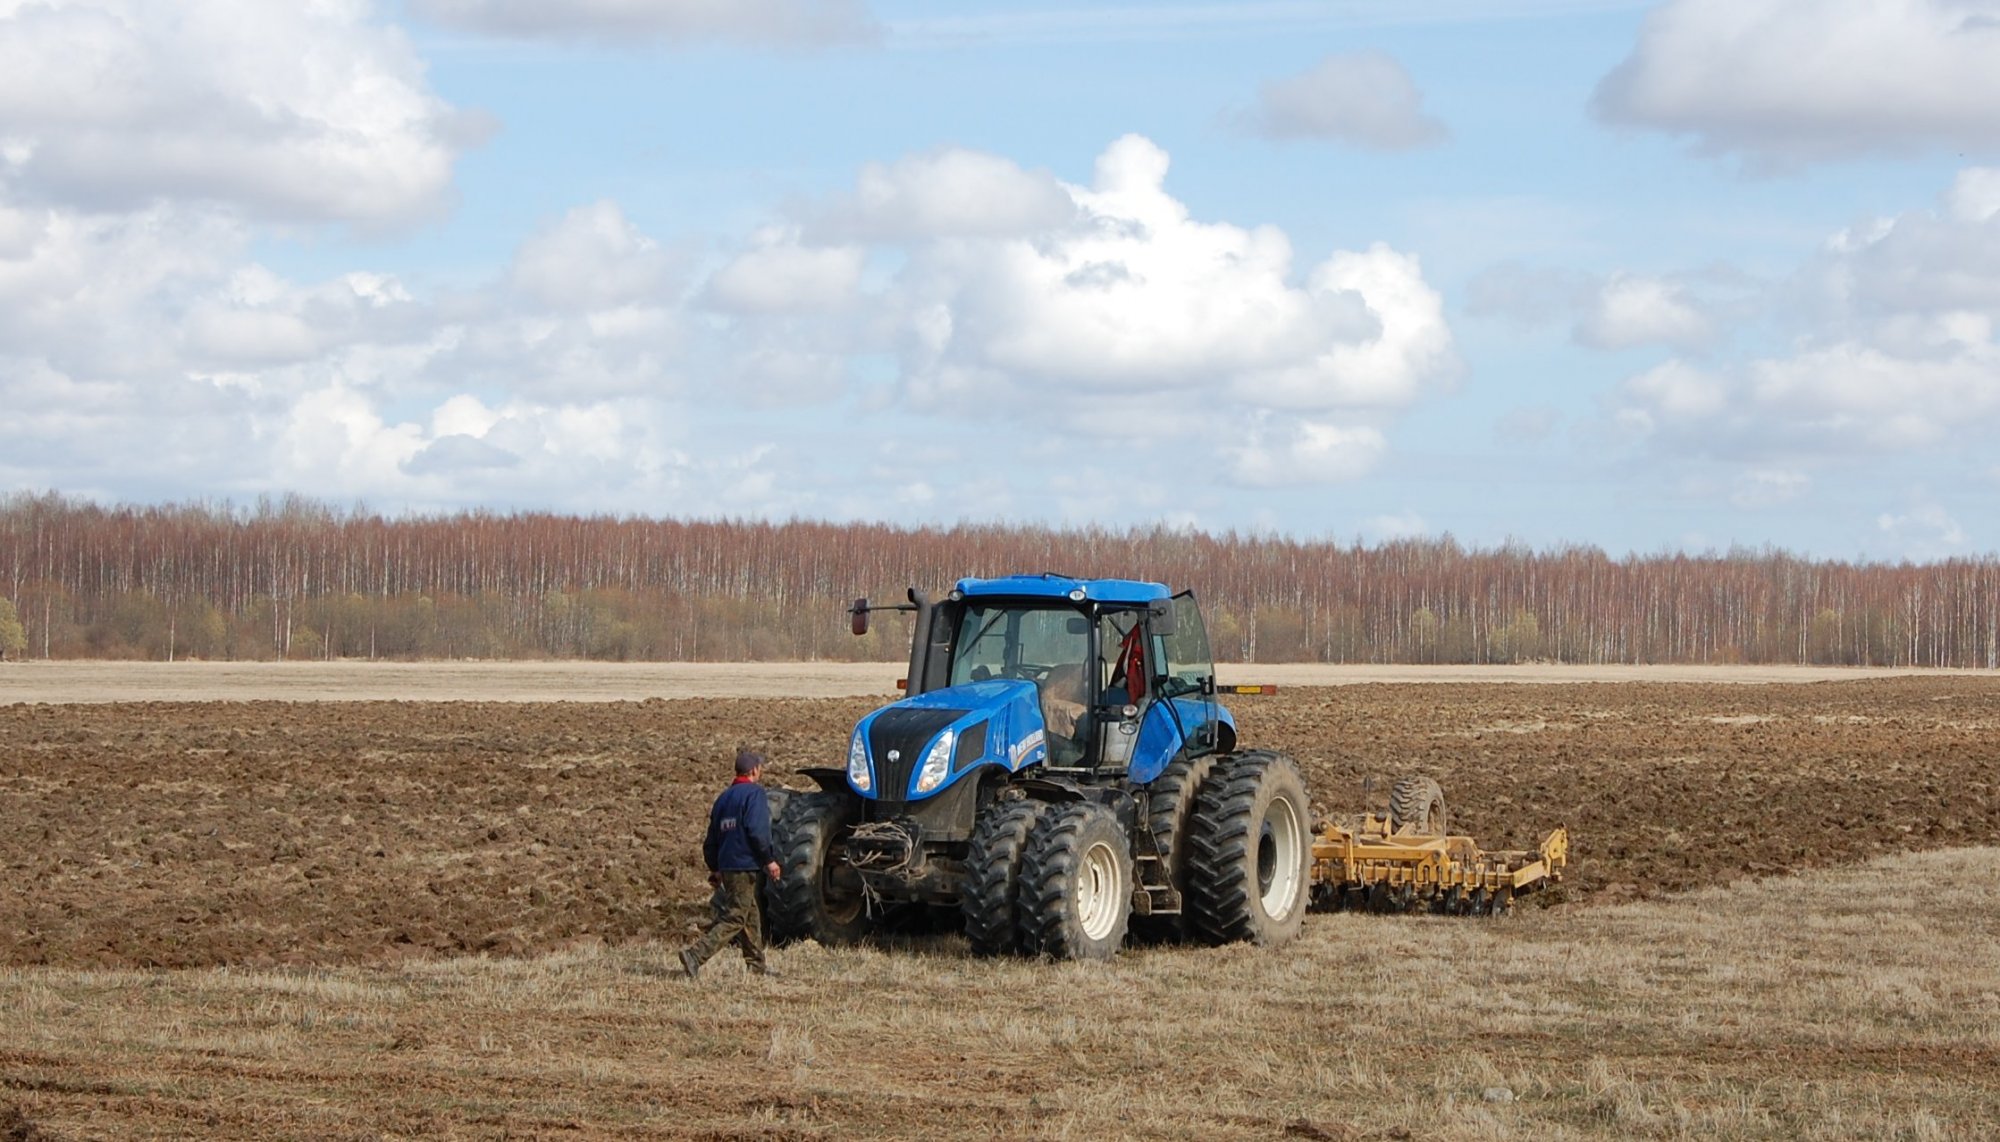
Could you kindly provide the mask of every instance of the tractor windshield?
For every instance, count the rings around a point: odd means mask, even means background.
[[[1041,683],[1055,667],[1068,666],[1080,669],[1088,654],[1088,622],[1079,612],[1066,608],[1033,608],[1016,605],[984,605],[975,603],[967,605],[960,619],[952,662],[950,680],[953,685],[993,678],[1018,678]]]
[[[1036,685],[1047,732],[1051,759],[1057,764],[1069,764],[1082,756],[1091,692],[1086,668],[1089,658],[1090,620],[1071,608],[971,603],[961,616],[950,675],[952,685],[1000,677],[1030,681]]]

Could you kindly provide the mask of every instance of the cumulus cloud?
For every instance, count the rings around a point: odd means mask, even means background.
[[[1239,124],[1252,133],[1274,139],[1324,139],[1382,151],[1406,150],[1439,143],[1449,135],[1443,123],[1423,111],[1421,93],[1401,63],[1379,52],[1330,55],[1302,74],[1263,84],[1255,108],[1239,116]]]
[[[1251,488],[1335,483],[1353,479],[1371,471],[1387,452],[1388,442],[1379,430],[1365,426],[1352,426],[1260,413],[1252,422],[1241,443],[1227,448],[1234,482]]]
[[[937,243],[913,251],[898,300],[909,315],[906,373],[926,394],[940,396],[999,377],[1037,388],[1051,384],[1105,391],[1156,391],[1218,385],[1238,386],[1260,404],[1315,410],[1407,403],[1423,383],[1447,373],[1456,364],[1438,297],[1424,282],[1415,259],[1379,245],[1364,252],[1338,252],[1295,281],[1291,243],[1279,229],[1198,221],[1164,188],[1169,156],[1147,139],[1127,135],[1099,156],[1092,187],[1069,187],[1079,218],[1072,226],[1037,238]]]
[[[885,240],[969,236],[1024,235],[1059,227],[1076,219],[1077,207],[1061,183],[1050,172],[1025,170],[1007,158],[959,148],[946,148],[885,163],[868,163],[861,169],[854,192],[837,200],[823,215],[818,224],[839,237]]]
[[[604,200],[572,210],[521,245],[509,274],[514,287],[543,305],[560,310],[602,309],[631,304],[659,304],[672,288],[672,263],[656,242],[642,233],[613,201]]]
[[[51,0],[0,6],[0,173],[18,199],[99,210],[131,210],[162,201],[218,203],[267,218],[385,225],[436,214],[448,204],[455,157],[481,132],[476,119],[450,107],[427,87],[421,63],[399,32],[371,22],[368,6],[355,0],[311,5],[272,4],[249,0],[198,0],[161,4],[138,0]]]
[[[1598,290],[1590,308],[1576,328],[1575,337],[1579,343],[1594,348],[1617,350],[1646,345],[1693,347],[1706,343],[1712,336],[1711,322],[1688,292],[1676,284],[1654,277],[1621,274],[1613,276]]]
[[[1811,485],[1811,478],[1803,472],[1788,469],[1757,468],[1742,472],[1728,498],[1734,506],[1744,509],[1765,509],[1784,505],[1798,499],[1808,491]]]
[[[1606,122],[1690,135],[1703,153],[1739,155],[1753,169],[1768,170],[1869,153],[1900,153],[1927,146],[1990,147],[2000,143],[2000,67],[2000,0],[1672,0],[1649,14],[1632,54],[1600,82],[1592,106]]]
[[[723,40],[771,45],[819,45],[873,41],[880,33],[861,0],[411,0],[415,12],[438,23],[487,34],[519,38],[584,39],[623,43],[635,40],[674,43]]]
[[[1797,315],[1804,322],[1791,351],[1701,369],[1673,359],[1624,382],[1614,418],[1629,431],[1682,454],[1724,455],[1755,463],[1798,457],[1829,463],[1975,445],[2000,431],[2000,345],[1993,334],[2000,319],[2000,217],[1980,207],[1985,171],[1961,173],[1936,209],[1914,211],[1839,233],[1796,275]]]
[[[1611,352],[1654,346],[1684,351],[1711,349],[1730,329],[1752,318],[1769,303],[1756,292],[1769,287],[1727,267],[1712,267],[1696,273],[1652,274],[1618,271],[1602,275],[1566,269],[1530,266],[1511,260],[1485,268],[1468,283],[1466,309],[1471,315],[1500,319],[1529,329],[1567,324],[1573,344]]]
[[[1906,557],[1920,559],[1938,559],[1963,554],[1972,538],[1963,526],[1942,506],[1933,502],[1925,501],[1911,504],[1906,512],[1883,512],[1876,519],[1877,530],[1883,535],[1894,540],[1906,552]]]
[[[716,308],[747,313],[814,313],[841,309],[854,300],[865,263],[866,250],[856,245],[815,246],[801,243],[795,234],[771,229],[755,236],[753,246],[716,271],[708,281],[707,298]]]
[[[1383,542],[1424,537],[1432,532],[1427,521],[1419,513],[1407,512],[1398,514],[1384,514],[1370,517],[1363,522],[1364,530],[1378,542]]]
[[[1165,188],[1169,156],[1136,135],[1108,146],[1087,185],[1071,185],[992,156],[935,151],[861,171],[855,190],[726,244],[706,276],[694,275],[612,202],[588,203],[546,221],[482,279],[440,288],[362,269],[293,279],[255,260],[258,232],[239,210],[169,201],[124,214],[98,214],[0,196],[0,399],[29,440],[0,457],[0,480],[112,494],[253,494],[282,487],[423,506],[491,502],[655,511],[870,511],[877,491],[918,512],[928,503],[1005,515],[1037,502],[1083,511],[1191,509],[1153,486],[1195,462],[1245,486],[1284,487],[1349,480],[1378,466],[1389,446],[1386,425],[1457,368],[1439,297],[1413,257],[1378,244],[1299,264],[1281,230],[1197,219]],[[764,423],[851,396],[857,408],[938,442],[955,459],[1006,419],[1047,472],[1063,468],[1092,423],[1072,410],[1116,403],[1126,439],[1091,488],[1013,487],[949,465],[907,473],[885,487],[857,459],[856,488],[837,490],[813,450],[778,448]],[[994,179],[1015,201],[966,201],[982,179]],[[826,221],[845,208],[850,226],[840,238]]]

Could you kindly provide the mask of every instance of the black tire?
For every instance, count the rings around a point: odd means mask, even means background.
[[[1291,759],[1268,751],[1250,751],[1223,759],[1202,789],[1190,835],[1189,918],[1192,931],[1215,944],[1245,940],[1260,944],[1281,944],[1297,936],[1302,927],[1310,883],[1311,813],[1302,778]]]
[[[1101,960],[1113,957],[1124,942],[1130,920],[1133,879],[1129,837],[1112,810],[1092,803],[1071,803],[1050,807],[1036,826],[1022,862],[1018,905],[1022,951],[1059,960]]]
[[[860,804],[852,795],[832,792],[817,792],[792,795],[773,833],[782,866],[782,877],[768,893],[773,940],[783,944],[811,938],[828,945],[853,944],[869,931],[865,896],[857,874],[844,862],[844,838],[859,815]]]
[[[759,877],[757,887],[760,914],[761,930],[767,944],[777,944],[785,942],[779,939],[772,920],[773,899],[776,887],[767,877]],[[780,847],[778,828],[786,807],[794,792],[785,787],[767,788],[766,793],[774,847]]]
[[[1391,833],[1399,832],[1406,828],[1419,835],[1432,836],[1448,835],[1448,815],[1440,784],[1428,776],[1412,776],[1398,779],[1391,792],[1389,821]]]
[[[1182,894],[1183,905],[1181,914],[1133,916],[1131,928],[1134,938],[1146,942],[1178,941],[1188,937],[1187,907],[1189,851],[1188,833],[1201,789],[1214,768],[1216,756],[1211,754],[1193,758],[1176,757],[1148,787],[1148,822],[1161,853],[1163,867],[1172,886]]]
[[[1048,806],[1042,802],[1019,800],[994,803],[981,813],[967,853],[965,884],[960,900],[965,932],[974,956],[1010,955],[1021,950],[1019,911],[1020,869],[1030,837]]]

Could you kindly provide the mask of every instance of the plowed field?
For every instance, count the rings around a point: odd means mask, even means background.
[[[595,703],[142,703],[0,708],[0,964],[78,966],[373,963],[418,954],[543,952],[583,940],[681,939],[705,896],[697,846],[707,804],[739,742],[766,749],[779,782],[797,765],[835,763],[851,724],[875,699],[769,700],[734,699]],[[1292,752],[1322,807],[1339,814],[1382,803],[1396,775],[1434,773],[1448,791],[1455,827],[1492,847],[1528,847],[1557,822],[1571,826],[1578,861],[1569,884],[1541,900],[1562,909],[1864,859],[1892,852],[2000,841],[2000,679],[1957,676],[1792,685],[1362,685],[1235,700],[1244,742]]]

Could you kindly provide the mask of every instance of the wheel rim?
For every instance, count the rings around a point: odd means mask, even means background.
[[[1078,918],[1085,937],[1094,941],[1106,938],[1116,925],[1121,889],[1117,856],[1108,844],[1098,842],[1087,849],[1079,866],[1076,895]]]
[[[1266,812],[1257,847],[1257,879],[1261,907],[1266,916],[1279,921],[1286,919],[1297,905],[1302,873],[1302,828],[1298,811],[1288,798],[1278,797],[1272,801]]]

